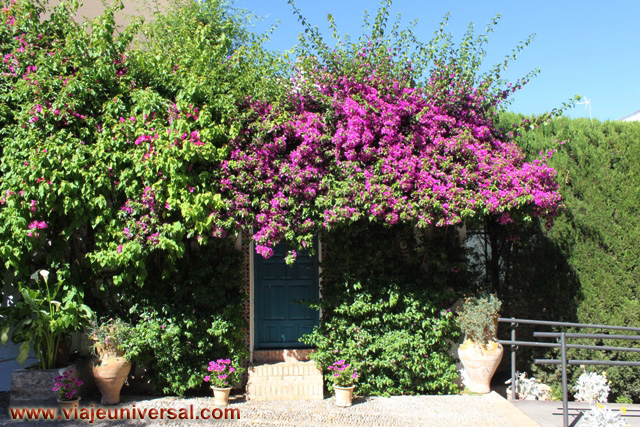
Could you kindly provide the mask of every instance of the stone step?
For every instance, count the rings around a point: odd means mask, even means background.
[[[250,367],[247,385],[247,399],[256,401],[275,400],[320,400],[324,399],[323,390],[323,378],[322,371],[316,367],[315,363],[311,361],[268,363]]]

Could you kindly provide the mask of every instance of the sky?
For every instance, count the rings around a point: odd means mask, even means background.
[[[405,28],[413,19],[419,19],[415,31],[421,41],[429,42],[447,12],[451,14],[447,28],[456,42],[460,41],[471,21],[477,33],[484,32],[486,26],[497,13],[501,15],[500,21],[490,36],[484,65],[489,67],[502,60],[521,41],[535,33],[534,41],[511,64],[503,76],[513,82],[530,71],[539,68],[541,73],[521,90],[515,93],[509,110],[528,115],[548,112],[577,95],[588,98],[590,105],[577,105],[564,114],[570,117],[590,117],[601,120],[616,120],[640,109],[640,2],[623,0],[564,0],[527,2],[518,0],[456,0],[452,1],[412,0],[396,0],[391,7],[391,23],[400,12]],[[318,26],[328,44],[332,44],[331,32],[327,24],[327,15],[332,14],[341,33],[348,33],[354,41],[360,36],[364,9],[373,19],[380,3],[376,0],[297,0],[296,4],[306,19],[314,26]],[[259,15],[262,19],[255,24],[255,31],[262,32],[279,21],[278,26],[265,48],[284,51],[294,46],[302,27],[293,14],[286,0],[236,0],[236,5]]]

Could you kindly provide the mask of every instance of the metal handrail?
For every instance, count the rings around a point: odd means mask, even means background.
[[[540,326],[549,326],[591,329],[600,329],[635,332],[640,332],[640,328],[631,327],[567,322],[559,322],[510,318],[498,318],[499,323],[509,323],[511,328],[511,337],[509,341],[499,340],[499,344],[511,346],[511,383],[512,391],[509,399],[513,400],[517,391],[515,352],[520,345],[524,346],[561,348],[561,359],[535,359],[534,364],[560,364],[562,372],[563,418],[563,426],[568,427],[568,400],[567,365],[594,365],[617,366],[640,366],[640,362],[633,362],[602,360],[567,360],[566,350],[572,348],[594,350],[640,352],[640,348],[603,346],[575,344],[568,344],[567,339],[579,338],[588,339],[612,339],[640,341],[640,335],[598,334],[590,334],[555,332],[534,332],[534,337],[547,338],[555,338],[561,342],[543,342],[517,341],[515,330],[519,324],[524,324]]]
[[[640,332],[640,327],[613,326],[609,325],[590,324],[567,322],[563,322],[547,321],[526,319],[510,318],[499,318],[497,322],[504,323],[509,323],[528,324],[542,326],[557,326],[568,327],[583,328],[602,329],[623,330]]]

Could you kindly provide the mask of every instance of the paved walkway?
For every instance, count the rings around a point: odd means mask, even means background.
[[[523,412],[534,419],[542,427],[562,427],[562,402],[517,401],[513,404]],[[622,415],[630,427],[640,427],[640,405],[625,405],[610,403],[606,403],[606,408],[613,410],[620,410],[621,406],[626,408],[626,415]],[[568,418],[569,426],[575,427],[580,426],[580,422],[584,412],[589,410],[591,406],[587,403],[575,402],[569,402]]]
[[[428,396],[406,396],[357,398],[351,408],[337,408],[333,398],[313,402],[297,401],[247,402],[243,396],[232,396],[230,409],[236,409],[240,416],[227,420],[203,420],[201,415],[203,408],[208,416],[212,415],[212,398],[204,397],[183,399],[174,397],[154,398],[125,396],[120,405],[105,407],[99,406],[99,400],[82,401],[81,407],[91,409],[106,408],[112,410],[134,409],[147,415],[143,421],[138,414],[134,420],[82,421],[26,421],[11,420],[8,416],[9,392],[1,392],[0,397],[0,426],[46,426],[62,424],[66,426],[140,426],[144,425],[161,426],[174,426],[209,425],[265,427],[283,426],[288,427],[298,426],[303,427],[319,426],[326,427],[426,426],[443,427],[527,427],[531,426],[562,427],[562,402],[517,401],[512,404],[495,392],[486,395]],[[630,427],[640,427],[640,405],[606,404],[609,409],[618,409],[624,405],[627,413],[624,417]],[[589,404],[570,402],[569,423],[570,427],[579,427],[583,411],[589,410]],[[165,420],[150,420],[149,413],[151,409],[165,410]],[[171,408],[179,416],[181,410],[189,418],[193,413],[193,419],[167,419]]]
[[[539,425],[521,411],[496,393],[486,395],[470,396],[406,396],[358,398],[350,408],[336,408],[333,398],[312,402],[298,401],[247,402],[241,397],[234,398],[229,408],[237,408],[241,419],[229,420],[170,420],[158,421],[146,420],[94,421],[95,426],[119,425],[123,426],[156,425],[187,426],[193,425],[260,426],[301,426],[344,427],[407,426],[498,427],[526,427]],[[137,398],[125,397],[122,403],[109,409],[120,408],[135,408],[139,411],[152,409],[173,408],[178,412],[182,410],[189,414],[193,406],[193,414],[199,418],[202,409],[211,409],[212,398],[192,398],[188,399],[170,398]],[[7,404],[1,404],[0,425],[4,426],[35,425],[41,426],[58,425],[59,422],[43,421],[32,421],[26,424],[22,421],[7,419]],[[70,426],[88,426],[88,421],[63,422]],[[84,401],[82,407],[89,407],[94,404],[94,410],[99,407],[98,402]]]

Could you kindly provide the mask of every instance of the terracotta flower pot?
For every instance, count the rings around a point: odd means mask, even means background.
[[[211,389],[213,390],[214,400],[214,405],[219,406],[225,406],[229,405],[229,396],[232,389],[231,387],[224,388],[220,388],[212,386]]]
[[[81,397],[78,397],[72,400],[58,400],[59,406],[63,409],[71,409],[77,406],[79,406],[79,402],[81,399]]]
[[[131,364],[125,359],[121,357],[109,358],[102,362],[97,360],[92,363],[92,373],[96,383],[102,394],[101,404],[113,405],[120,402],[120,391],[131,369]]]
[[[458,350],[459,357],[464,367],[466,375],[466,379],[465,384],[470,391],[476,393],[490,393],[490,381],[500,362],[503,354],[503,346],[496,342],[490,342],[487,347],[481,346],[470,340],[465,340]]]
[[[342,407],[347,407],[352,406],[353,393],[355,388],[355,384],[354,386],[346,387],[334,386],[335,393],[336,399],[336,405]]]
[[[78,397],[72,400],[59,400],[58,398],[58,403],[62,411],[61,416],[68,419],[75,419],[76,415],[74,409],[75,408],[79,408],[79,402],[81,399],[81,397]]]

